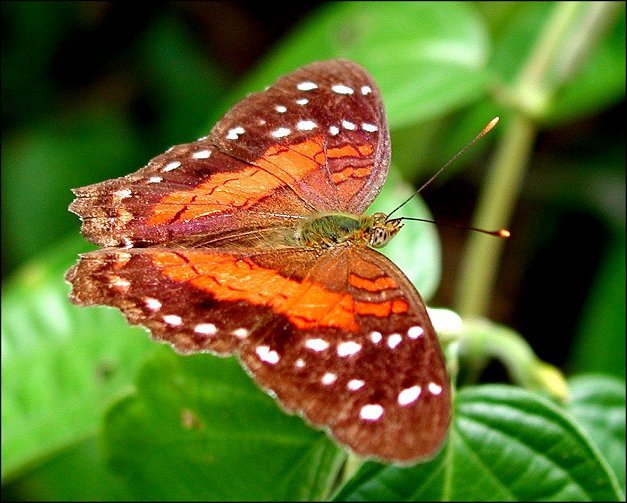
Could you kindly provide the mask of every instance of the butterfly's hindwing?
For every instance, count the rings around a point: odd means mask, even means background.
[[[147,326],[157,340],[167,341],[182,353],[209,351],[221,354],[237,353],[261,386],[274,392],[287,410],[300,412],[313,424],[328,427],[334,436],[360,454],[373,454],[384,459],[408,460],[433,454],[450,420],[448,381],[436,337],[420,297],[399,270],[381,254],[367,248],[343,248],[322,254],[309,250],[291,251],[287,260],[285,250],[250,255],[222,250],[145,249],[97,251],[84,255],[67,277],[74,285],[74,302],[86,304],[105,304],[120,308],[131,323]]]

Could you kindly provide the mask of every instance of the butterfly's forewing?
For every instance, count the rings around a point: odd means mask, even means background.
[[[129,175],[74,190],[76,198],[69,208],[83,220],[82,232],[90,241],[103,246],[146,246],[163,243],[204,244],[208,236],[216,240],[223,235],[244,234],[264,228],[296,225],[297,217],[317,211],[340,211],[363,212],[378,193],[389,168],[389,137],[380,95],[373,81],[361,67],[349,61],[335,60],[308,65],[281,79],[265,91],[251,95],[236,105],[213,129],[210,135],[188,144],[178,145],[151,160],[147,166]]]

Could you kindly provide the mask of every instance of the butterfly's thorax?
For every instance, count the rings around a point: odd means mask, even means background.
[[[384,246],[400,229],[401,225],[398,220],[387,220],[384,213],[376,213],[372,215],[357,215],[348,213],[332,212],[330,213],[322,213],[313,215],[302,222],[294,229],[293,237],[295,245],[316,248],[330,248],[345,245],[356,245],[378,247]]]

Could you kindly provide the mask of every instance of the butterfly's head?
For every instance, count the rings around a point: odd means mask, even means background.
[[[388,220],[386,213],[378,212],[369,216],[366,232],[368,237],[368,244],[375,248],[380,248],[386,245],[390,239],[396,235],[403,225],[401,219],[394,219]]]

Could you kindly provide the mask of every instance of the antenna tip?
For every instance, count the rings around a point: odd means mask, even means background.
[[[478,139],[482,137],[486,134],[492,129],[493,129],[495,125],[499,122],[500,118],[497,116],[490,121],[476,138],[475,141]]]
[[[506,229],[500,229],[497,233],[498,237],[504,238],[505,239],[509,238],[511,235],[510,231]]]
[[[496,116],[489,122],[485,129],[487,133],[488,130],[489,131],[500,121],[500,117],[498,116]]]

